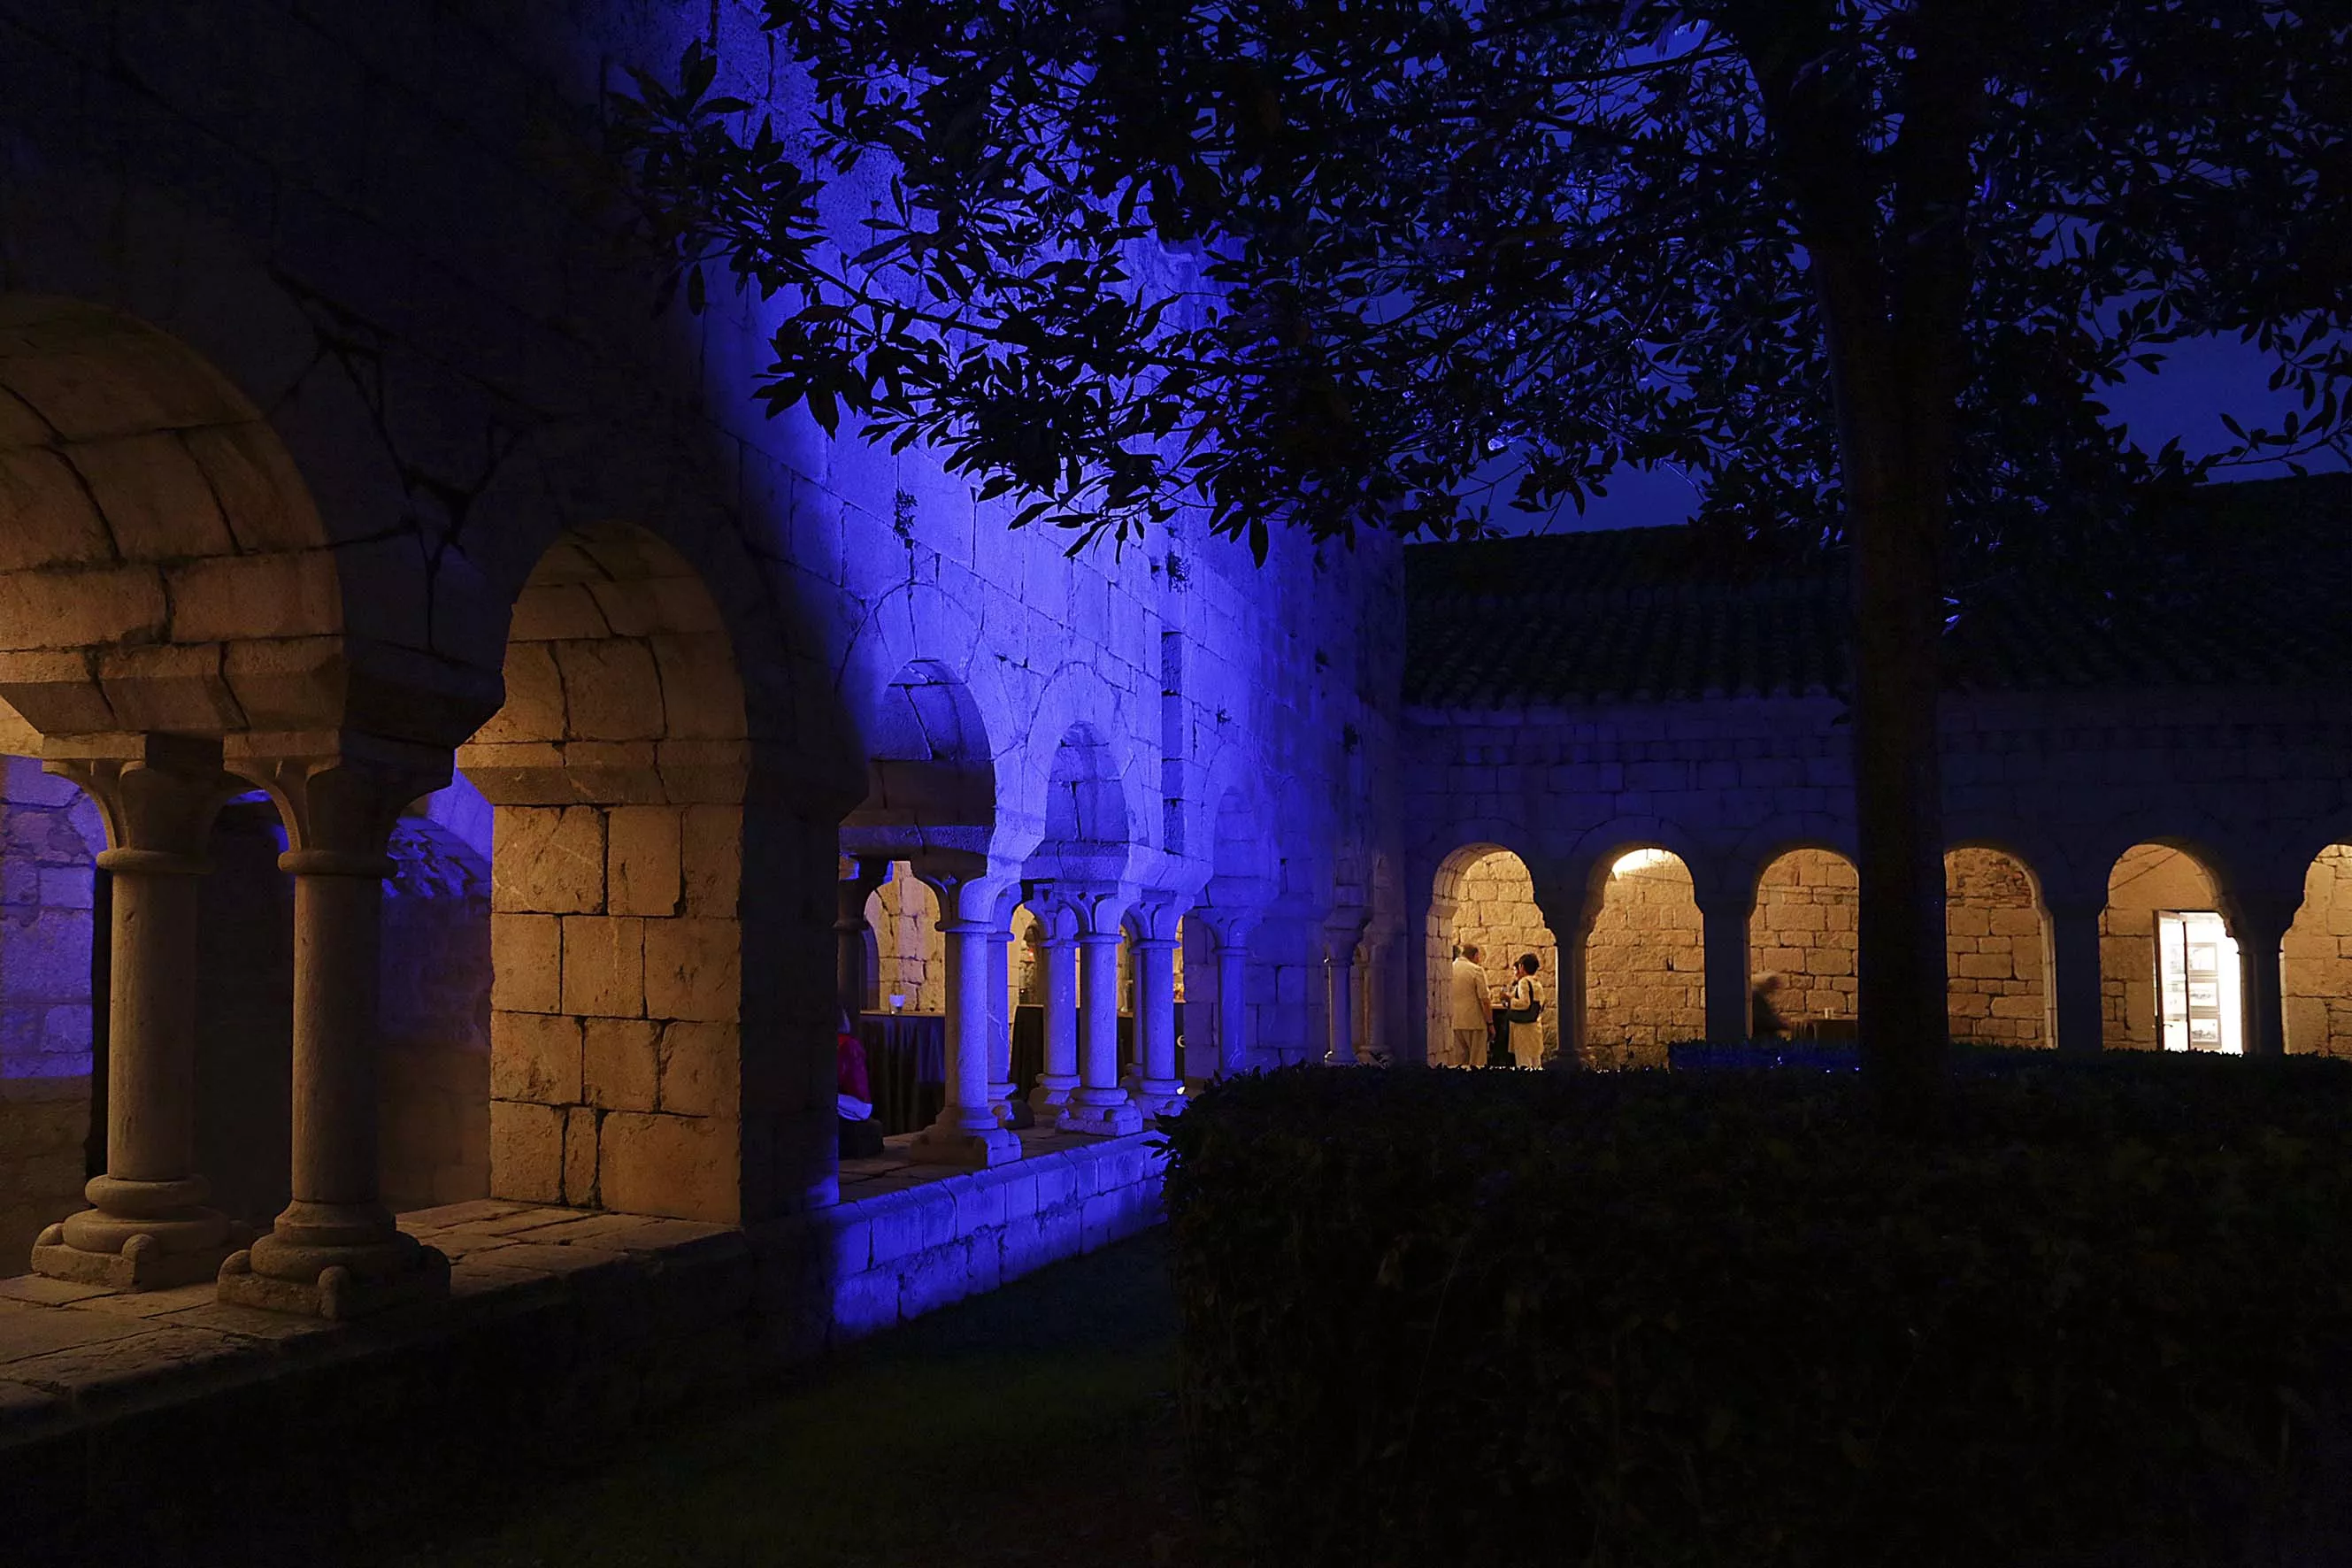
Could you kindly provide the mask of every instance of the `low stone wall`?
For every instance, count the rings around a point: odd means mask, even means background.
[[[721,1404],[765,1376],[1045,1265],[1136,1234],[1159,1219],[1161,1163],[1148,1134],[1101,1141],[1041,1133],[1024,1140],[1031,1157],[991,1171],[944,1173],[892,1158],[846,1166],[839,1206],[753,1229],[483,1200],[405,1215],[403,1226],[453,1257],[450,1301],[344,1326],[217,1304],[208,1285],[129,1298],[31,1277],[0,1280],[0,1509],[8,1551],[44,1563],[215,1562],[261,1563],[347,1561],[354,1542],[431,1508],[436,1518],[593,1453],[614,1436],[688,1403]]]
[[[36,1237],[44,1227],[82,1205],[86,1141],[91,1114],[88,1077],[0,1079],[0,1271],[24,1268]]]

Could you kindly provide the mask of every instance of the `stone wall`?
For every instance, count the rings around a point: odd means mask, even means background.
[[[86,1177],[85,1152],[91,1114],[88,1077],[0,1078],[0,1279],[22,1271],[39,1231],[84,1205],[82,1190]]]
[[[2030,878],[2014,858],[1989,849],[1969,847],[1946,856],[1947,966],[1949,1028],[1953,1040],[1994,1046],[2043,1047],[2051,1045],[2046,968],[2048,935]]]
[[[78,1078],[89,1074],[93,1024],[90,1010],[93,858],[105,843],[96,807],[73,784],[44,773],[36,760],[12,756],[0,760],[0,1078]]]
[[[1609,874],[1586,945],[1585,1061],[1594,1067],[1664,1065],[1668,1045],[1706,1036],[1703,934],[1691,872],[1680,859],[1669,855],[1643,860]]]
[[[391,847],[395,873],[385,884],[380,1008],[382,1176],[384,1200],[397,1211],[450,1204],[489,1194],[490,867],[471,847],[438,823],[409,816],[396,828]]]
[[[1793,1027],[1822,1020],[1853,1018],[1859,881],[1852,863],[1840,855],[1817,849],[1801,849],[1783,855],[1766,867],[1757,884],[1755,908],[1749,922],[1749,973],[1778,973],[1783,983],[1775,1003],[1784,1020]]]
[[[875,933],[878,967],[873,989],[879,1010],[889,1011],[893,994],[905,996],[904,1012],[943,1015],[946,1005],[945,941],[939,928],[939,904],[936,893],[914,876],[907,862],[893,862],[888,879],[867,899],[866,918]]]
[[[2337,844],[2324,848],[2308,868],[2305,900],[2283,945],[2282,984],[2287,1047],[2290,1051],[2352,1057],[2352,845]]]

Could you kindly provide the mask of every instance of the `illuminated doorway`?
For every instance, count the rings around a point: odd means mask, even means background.
[[[2158,989],[2163,1048],[2172,1051],[2194,1050],[2242,1055],[2241,978],[2242,969],[2237,942],[2228,934],[2221,915],[2212,910],[2165,910],[2157,912]]]

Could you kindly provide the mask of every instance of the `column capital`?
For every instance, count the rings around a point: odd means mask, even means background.
[[[216,739],[154,734],[101,738],[64,755],[53,744],[45,759],[43,771],[70,780],[90,796],[100,812],[109,845],[96,858],[107,870],[171,874],[200,874],[210,868],[205,855],[212,826],[221,805],[244,789],[244,783],[223,769],[221,742]]]
[[[380,879],[391,873],[385,848],[399,815],[410,802],[447,784],[451,775],[451,752],[356,734],[302,738],[284,751],[243,748],[228,765],[267,793],[281,812],[289,847],[279,861],[281,868],[296,875],[336,875]]]

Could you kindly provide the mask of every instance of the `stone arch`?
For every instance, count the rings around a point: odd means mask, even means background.
[[[1110,738],[1093,722],[1080,719],[1066,726],[1054,749],[1036,815],[1044,831],[1024,868],[1027,878],[1080,886],[1116,884],[1126,876],[1134,843],[1119,752]]]
[[[855,855],[894,854],[904,857],[948,852],[985,857],[991,847],[996,818],[996,764],[989,728],[971,689],[939,660],[917,659],[901,668],[884,688],[866,726],[868,784],[866,798],[843,823],[843,851]]]
[[[855,728],[856,751],[868,764],[867,792],[856,813],[875,805],[875,759],[910,760],[916,755],[908,722],[911,717],[924,721],[923,739],[936,742],[946,732],[956,737],[948,752],[964,773],[961,796],[976,806],[983,779],[989,820],[1002,808],[997,775],[1012,767],[1022,739],[1018,712],[997,661],[986,654],[988,645],[980,618],[959,601],[929,584],[909,584],[883,595],[851,634],[842,662],[840,682]],[[940,710],[943,702],[953,706],[952,722]],[[909,704],[919,704],[922,711],[909,715]]]
[[[1096,671],[1074,665],[1058,672],[1040,694],[1012,763],[998,766],[998,857],[1032,860],[1044,846],[1066,837],[1071,822],[1055,814],[1073,805],[1065,792],[1080,775],[1068,772],[1075,766],[1096,790],[1106,816],[1115,796],[1120,845],[1141,847],[1149,841],[1148,824],[1128,805],[1129,797],[1148,798],[1132,736],[1136,729],[1123,721],[1119,695]]]
[[[1616,862],[1631,851],[1653,848],[1669,853],[1682,864],[1699,900],[1711,900],[1721,889],[1721,866],[1700,839],[1673,821],[1651,816],[1633,815],[1618,817],[1587,829],[1576,837],[1566,855],[1560,858],[1563,866],[1583,868],[1580,879],[1588,887],[1587,920],[1597,916],[1597,901]]]
[[[2292,1053],[2352,1057],[2352,838],[2323,846],[2308,863],[2302,902],[2282,944],[2282,1006],[2285,1048]]]
[[[1858,933],[1859,879],[1853,861],[1835,849],[1808,846],[1786,849],[1763,865],[1757,874],[1748,927],[1749,964],[1753,973],[1780,977],[1774,1005],[1789,1026],[1804,1032],[1850,1030],[1855,1015],[1856,955]]]
[[[1485,1065],[1484,1044],[1457,1037],[1454,1002],[1454,963],[1464,945],[1478,945],[1484,987],[1489,994],[1508,986],[1517,957],[1531,951],[1538,960],[1538,978],[1547,1002],[1542,1027],[1547,1054],[1558,1050],[1561,1037],[1562,990],[1559,937],[1539,902],[1531,864],[1517,851],[1495,840],[1479,840],[1458,847],[1441,861],[1434,876],[1423,930],[1424,1017],[1431,1062],[1466,1066]]]
[[[11,525],[0,550],[0,697],[55,747],[76,737],[163,732],[210,736],[346,729],[443,747],[460,738],[497,704],[495,672],[443,657],[431,636],[436,611],[420,554],[413,573],[386,569],[380,541],[333,538],[287,447],[244,394],[193,348],[154,327],[107,306],[53,296],[0,296],[0,483]]]
[[[1699,884],[1687,859],[1666,843],[1638,842],[1613,844],[1592,867],[1588,927],[1583,936],[1583,1055],[1586,1065],[1601,1068],[1664,1067],[1669,1046],[1706,1036],[1705,945]]]
[[[2111,865],[2099,924],[2102,1037],[2105,1049],[2166,1049],[2158,946],[2159,915],[2169,910],[2206,911],[2221,916],[2223,934],[2212,983],[2222,1020],[2215,1020],[2225,1039],[2242,1030],[2243,967],[2229,928],[2225,889],[2209,861],[2184,840],[2147,838],[2121,850]],[[2203,1048],[2221,1048],[2226,1040],[2196,1043]],[[2195,1048],[2184,1038],[2172,1048]]]
[[[499,1196],[736,1223],[795,1205],[829,1182],[830,1152],[822,1142],[831,1075],[810,1039],[784,1033],[782,1048],[747,1053],[746,1033],[776,1028],[794,982],[827,1003],[825,948],[789,939],[818,932],[799,893],[829,868],[805,863],[817,847],[770,824],[734,644],[703,581],[673,545],[635,524],[607,523],[569,531],[548,549],[516,602],[506,657],[507,702],[459,753],[459,767],[496,808],[491,1045],[492,1190]],[[742,961],[756,936],[761,961]]]
[[[1998,845],[1963,841],[1945,854],[1948,1028],[1953,1041],[1974,1044],[2042,1048],[2055,1045],[2053,931],[2039,877],[2027,858]]]
[[[938,893],[918,876],[910,861],[891,861],[886,879],[866,900],[866,923],[875,939],[874,997],[878,1010],[943,1015],[947,1007],[945,940],[940,928],[940,902]],[[904,999],[894,1006],[893,996]]]

